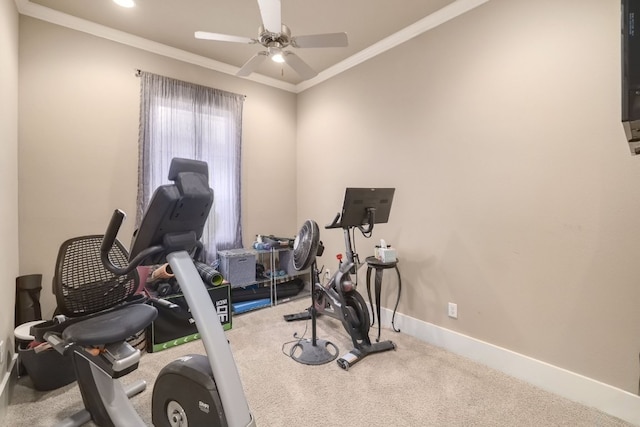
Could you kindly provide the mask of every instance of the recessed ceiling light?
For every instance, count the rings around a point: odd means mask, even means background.
[[[113,0],[114,2],[120,6],[128,8],[131,8],[135,6],[135,4],[133,0]]]

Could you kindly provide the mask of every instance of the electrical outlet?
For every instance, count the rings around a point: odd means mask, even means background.
[[[448,304],[448,316],[452,318],[457,319],[458,317],[457,304],[450,302]]]
[[[327,269],[325,272],[324,276],[325,280],[329,281],[331,277],[331,273],[330,269]]]

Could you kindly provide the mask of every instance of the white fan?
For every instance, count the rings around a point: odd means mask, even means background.
[[[281,22],[281,0],[257,0],[263,24],[259,28],[259,33],[256,39],[246,37],[199,31],[195,31],[195,37],[199,39],[250,44],[259,43],[267,49],[256,54],[243,65],[235,75],[242,76],[247,76],[254,72],[265,59],[269,57],[274,61],[286,63],[304,79],[314,78],[318,73],[294,53],[284,49],[290,46],[296,48],[346,47],[348,43],[347,34],[343,32],[339,33],[331,33],[297,36],[292,36],[289,28]]]

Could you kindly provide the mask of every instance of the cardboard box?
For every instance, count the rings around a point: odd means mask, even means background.
[[[162,304],[151,302],[158,309],[158,317],[147,329],[147,351],[151,353],[180,345],[201,338],[186,302],[185,297],[181,294],[164,297],[163,299],[178,306],[174,308],[169,308]],[[230,291],[229,285],[223,285],[208,289],[208,291],[224,330],[229,330],[232,326],[232,318]]]

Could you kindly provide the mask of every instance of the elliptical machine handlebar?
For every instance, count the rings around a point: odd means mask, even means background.
[[[130,260],[127,266],[117,266],[112,263],[109,257],[109,253],[114,245],[118,232],[126,216],[122,210],[116,209],[113,213],[104,236],[100,247],[101,261],[106,268],[113,273],[120,276],[128,274],[140,265],[149,256],[156,254],[165,250],[164,246],[160,245],[152,246],[140,252],[137,256]]]

